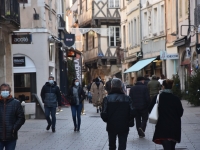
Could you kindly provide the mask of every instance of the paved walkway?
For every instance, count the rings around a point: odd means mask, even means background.
[[[46,126],[47,124],[45,120],[40,120],[32,119],[26,120],[26,123],[22,127],[19,132],[19,141],[18,139],[16,150],[108,150],[108,138],[106,130],[106,124],[101,120],[100,116],[96,112],[95,108],[90,104],[86,102],[85,107],[86,111],[86,115],[82,116],[82,123],[81,127],[80,132],[73,132],[73,122],[71,116],[71,112],[70,108],[63,108],[63,112],[60,112],[58,116],[57,114],[56,132],[46,131]],[[182,101],[184,108],[184,115],[182,119],[182,140],[180,144],[177,144],[176,149],[179,150],[200,150],[200,107],[193,107],[188,105],[186,101]],[[148,123],[146,131],[146,137],[142,139],[138,138],[138,136],[135,127],[131,128],[128,138],[127,146],[127,150],[162,150],[162,146],[158,145],[155,145],[152,141],[154,130],[154,125]]]

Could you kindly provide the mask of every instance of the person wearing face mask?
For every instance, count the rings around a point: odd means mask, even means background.
[[[25,122],[25,118],[23,109],[19,100],[14,99],[10,93],[11,93],[11,87],[7,84],[5,83],[0,86],[0,128],[0,150],[3,150],[5,147],[5,150],[14,150],[16,146],[17,138],[18,140],[18,135],[17,133],[18,131]]]
[[[78,132],[80,131],[81,119],[81,111],[83,106],[82,102],[85,98],[85,93],[82,87],[81,87],[78,79],[73,79],[71,87],[69,90],[68,95],[69,100],[70,98],[71,109],[73,122],[74,124],[74,131],[78,131]]]
[[[56,82],[54,81],[54,77],[52,76],[50,76],[48,80],[50,81],[46,82],[41,91],[41,97],[44,104],[45,114],[46,119],[48,124],[46,128],[46,130],[49,130],[52,125],[52,132],[55,132],[56,118],[56,107],[58,106],[59,109],[61,109],[61,95],[59,87],[58,87]],[[51,118],[53,119],[50,119],[50,115],[51,113]]]

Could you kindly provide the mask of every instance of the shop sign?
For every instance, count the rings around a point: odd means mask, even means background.
[[[167,54],[167,52],[165,51],[160,51],[160,58],[161,60],[172,59],[179,59],[179,55],[177,54]]]
[[[27,34],[25,35],[12,35],[12,44],[31,44],[32,40],[32,35]]]
[[[16,67],[25,67],[25,57],[13,57],[13,66]]]
[[[64,42],[67,47],[70,47],[74,45],[75,41],[75,34],[65,34],[64,37]]]
[[[200,44],[196,44],[196,50],[197,54],[200,54]]]

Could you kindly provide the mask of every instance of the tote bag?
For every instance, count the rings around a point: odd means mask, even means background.
[[[159,96],[160,94],[157,95],[156,103],[153,108],[149,116],[149,123],[156,124],[159,116],[158,110],[159,100]]]

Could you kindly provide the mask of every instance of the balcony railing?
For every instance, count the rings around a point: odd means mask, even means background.
[[[66,24],[62,16],[59,16],[59,28],[65,28]]]
[[[16,23],[19,25],[20,25],[20,15],[19,4],[17,0],[0,0],[0,19],[3,19],[15,22]]]

